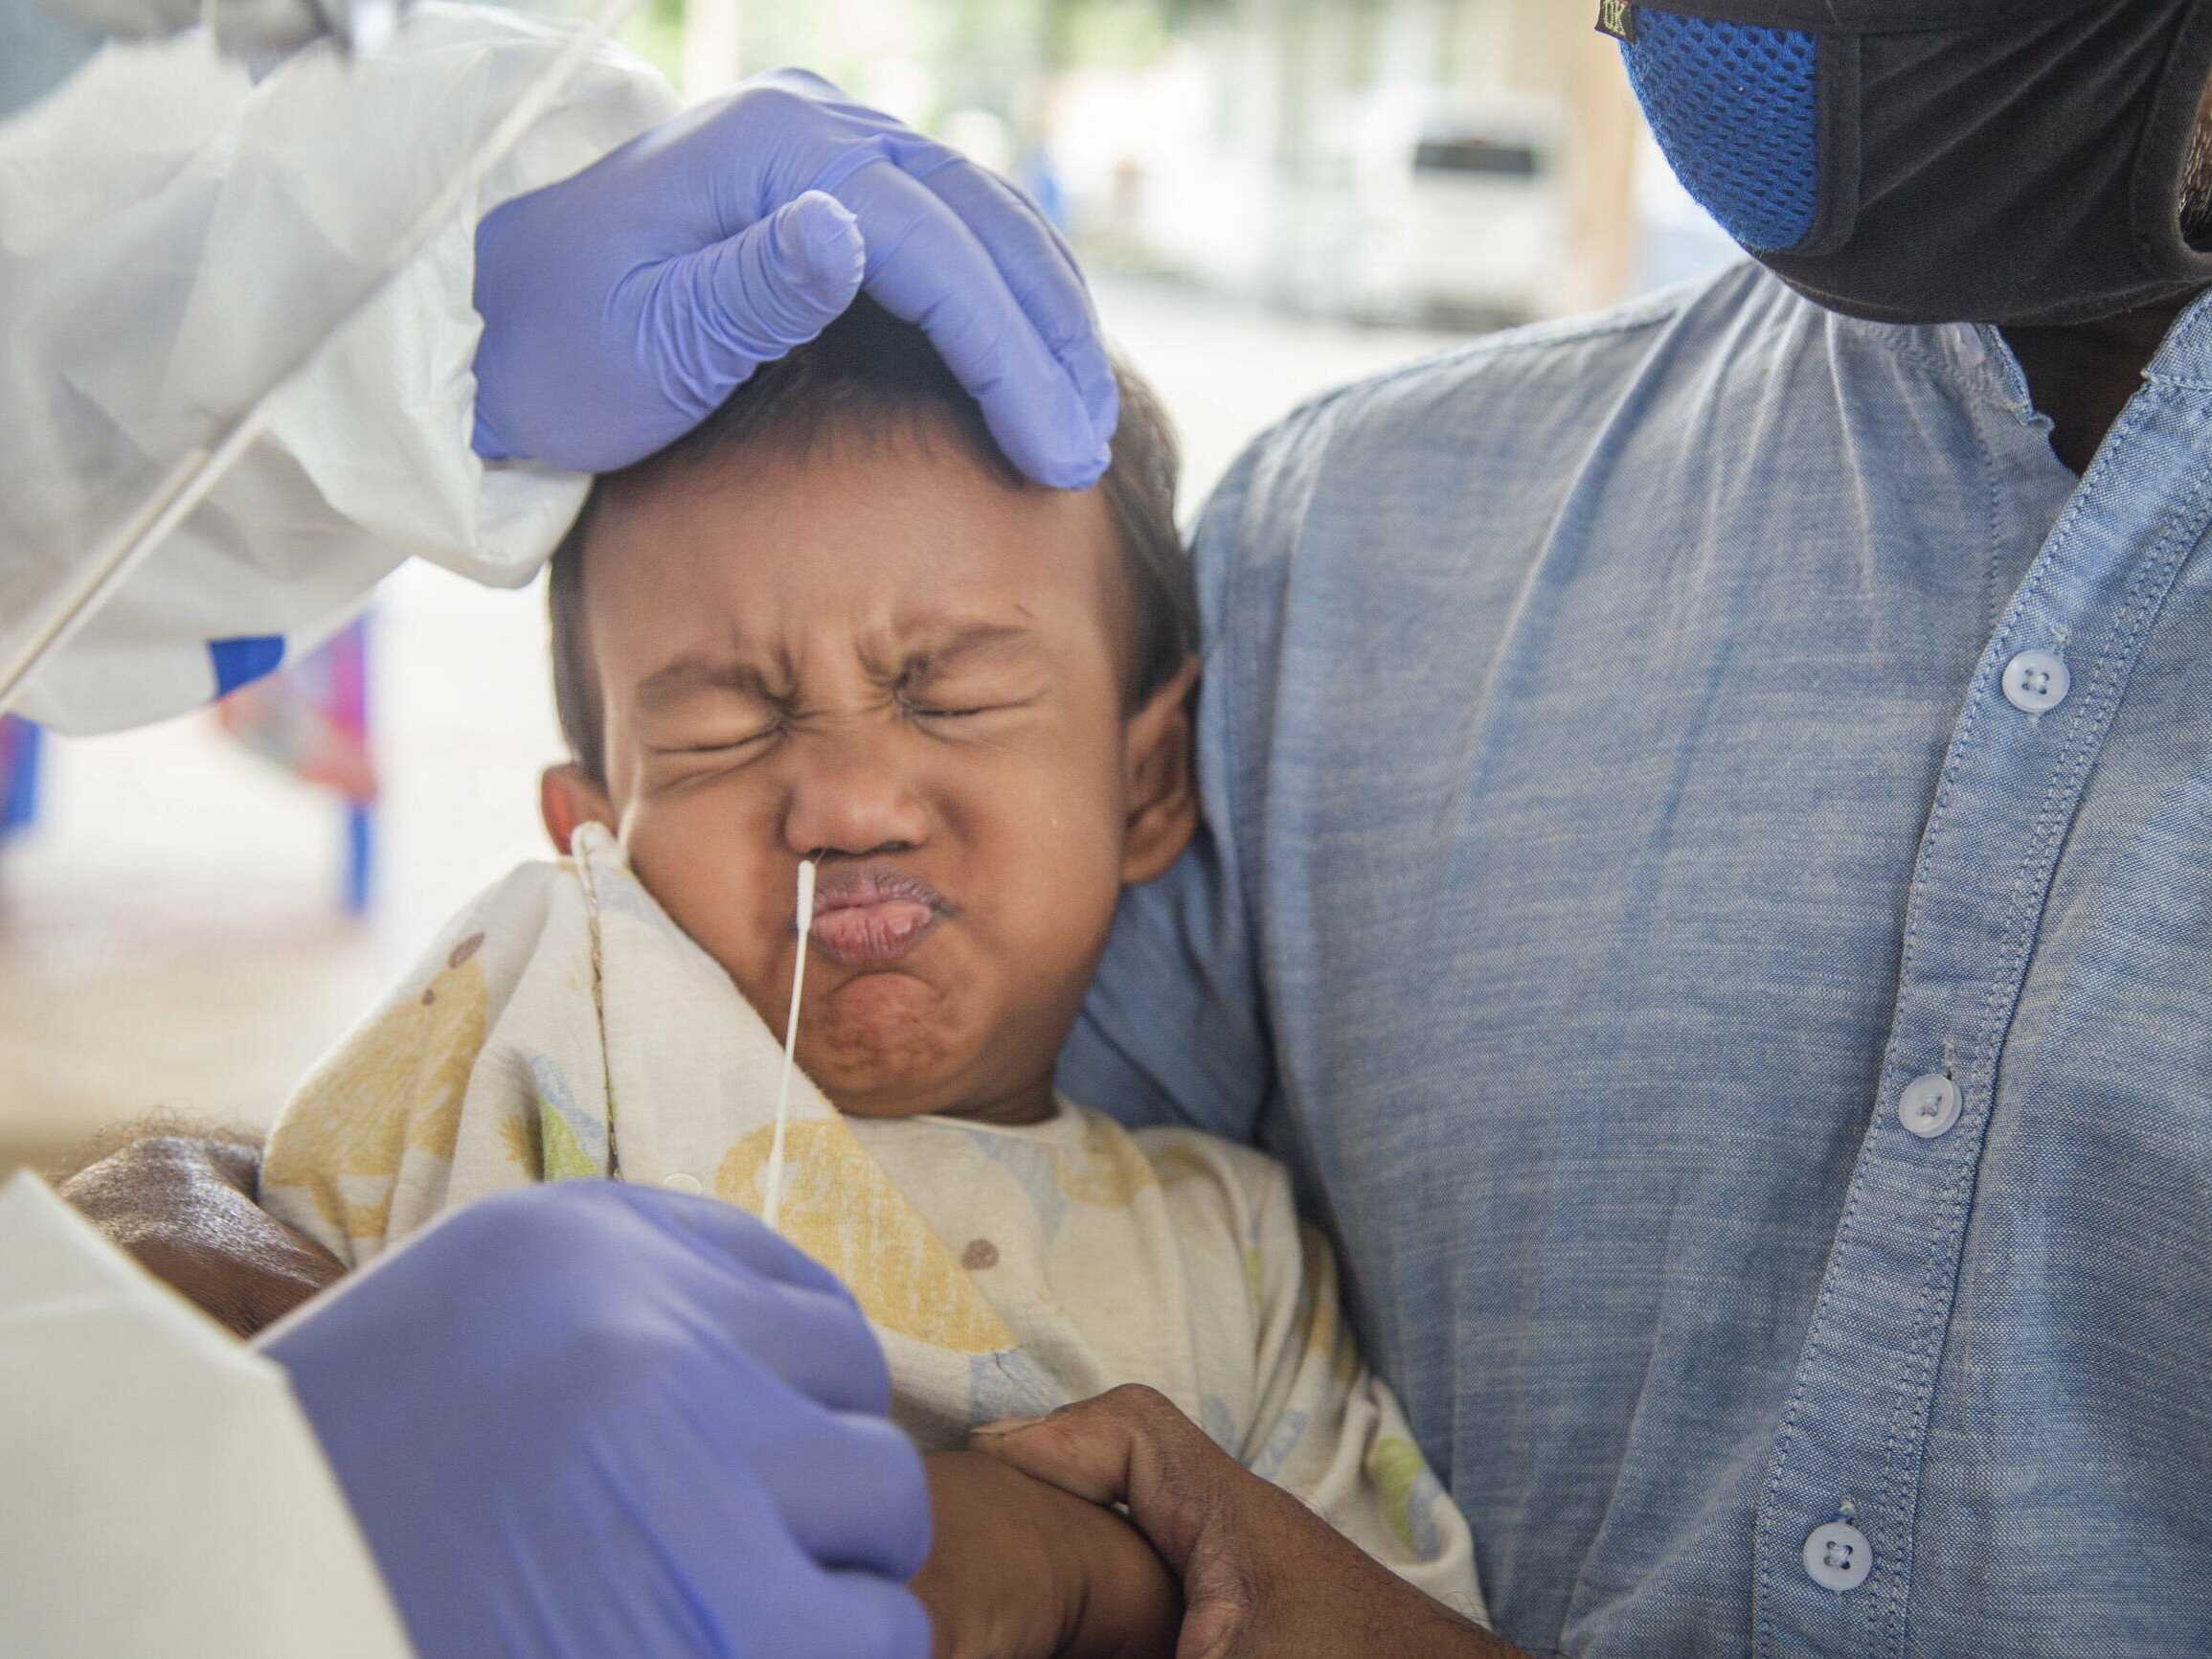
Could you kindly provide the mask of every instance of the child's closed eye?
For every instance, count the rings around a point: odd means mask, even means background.
[[[1030,709],[1038,702],[1037,696],[1002,693],[988,696],[971,693],[955,697],[937,696],[918,698],[902,693],[899,699],[902,715],[923,732],[932,732],[950,738],[956,733],[980,737],[998,728],[1001,720]]]
[[[997,671],[910,671],[892,690],[901,712],[912,719],[935,723],[953,723],[1028,708],[1038,700],[1038,693],[1027,676]]]
[[[1018,702],[984,703],[967,707],[932,705],[908,701],[905,706],[910,715],[919,718],[952,720],[969,718],[1025,705]]]
[[[743,756],[763,749],[783,732],[784,722],[779,718],[739,729],[703,729],[688,732],[673,732],[644,745],[649,755],[677,759],[693,758],[722,758]]]

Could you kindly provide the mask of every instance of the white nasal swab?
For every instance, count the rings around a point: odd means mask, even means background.
[[[787,1122],[795,1071],[795,1052],[808,941],[814,910],[817,864],[809,858],[799,865],[797,898],[797,941],[782,1068],[766,1178],[762,1218],[772,1231],[779,1231],[779,1213],[784,1174]]]

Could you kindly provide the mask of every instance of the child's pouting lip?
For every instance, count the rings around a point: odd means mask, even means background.
[[[826,958],[844,966],[880,966],[899,959],[914,949],[937,922],[953,914],[953,908],[926,880],[881,860],[863,863],[826,865],[820,873],[810,931],[811,943]]]

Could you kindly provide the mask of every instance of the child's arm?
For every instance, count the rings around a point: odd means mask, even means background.
[[[1183,1611],[1180,1588],[1149,1543],[1118,1514],[1025,1475],[1002,1461],[974,1452],[955,1451],[926,1457],[936,1527],[930,1557],[911,1585],[932,1614],[935,1659],[1164,1659],[1173,1653]]]
[[[148,1270],[242,1336],[253,1335],[339,1278],[345,1269],[314,1241],[262,1212],[255,1201],[260,1149],[248,1139],[157,1119],[131,1128],[131,1138],[60,1182],[60,1194]]]

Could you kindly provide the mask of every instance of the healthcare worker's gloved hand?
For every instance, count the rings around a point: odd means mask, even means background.
[[[903,1586],[927,1555],[930,1506],[918,1454],[886,1420],[886,1365],[859,1312],[831,1277],[744,1213],[707,1200],[601,1182],[575,1182],[493,1197],[464,1208],[265,1333],[257,1346],[285,1366],[383,1571],[421,1659],[806,1655],[821,1659],[925,1659],[932,1640],[926,1614]]]
[[[487,459],[530,458],[576,470],[605,471],[634,463],[691,430],[756,369],[817,335],[863,287],[894,315],[922,327],[982,409],[1007,458],[1041,484],[1083,489],[1102,474],[1117,413],[1114,383],[1083,282],[1066,246],[1027,200],[988,171],[800,70],[755,77],[728,97],[681,115],[568,179],[499,206],[479,225],[475,298],[485,328],[478,353],[477,451]]]

